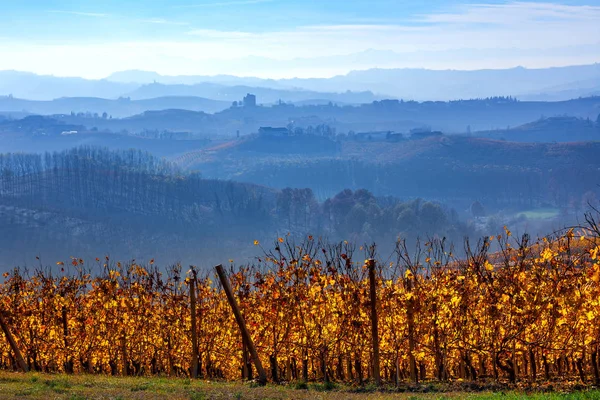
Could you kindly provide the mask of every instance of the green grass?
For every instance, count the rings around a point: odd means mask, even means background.
[[[485,400],[501,399],[511,400],[516,399],[549,400],[595,400],[600,399],[600,391],[596,391],[565,393],[537,393],[533,394],[515,393],[506,393],[484,394],[478,395],[477,399]]]
[[[222,382],[158,377],[154,378],[115,377],[84,375],[58,375],[34,373],[25,374],[0,371],[0,399],[63,399],[72,400],[95,399],[174,399],[191,400],[230,399],[328,399],[337,400],[348,399],[352,400],[373,399],[379,400],[394,399],[404,400],[415,399],[434,399],[511,400],[515,399],[552,400],[600,400],[600,390],[576,391],[570,393],[550,392],[528,393],[521,391],[469,391],[469,386],[464,386],[465,391],[455,384],[442,384],[428,383],[417,386],[405,386],[399,389],[389,387],[379,392],[372,384],[361,387],[352,387],[335,384],[325,385],[321,383],[292,383],[288,385],[268,385],[264,387],[256,387],[248,383]]]
[[[559,210],[554,208],[542,208],[520,212],[516,214],[517,217],[524,216],[529,219],[535,220],[556,218],[559,214]]]

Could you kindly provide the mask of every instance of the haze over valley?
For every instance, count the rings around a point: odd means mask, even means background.
[[[288,1],[194,2],[180,0],[159,17],[150,5],[139,19],[126,17],[125,8],[138,11],[136,1],[119,8],[113,3],[75,6],[61,2],[29,12],[14,5],[5,11],[14,17],[28,15],[28,24],[0,28],[0,95],[0,247],[1,268],[63,259],[74,255],[93,259],[108,253],[122,258],[159,259],[166,263],[223,262],[223,258],[246,261],[256,256],[253,240],[268,241],[283,235],[298,238],[313,236],[359,243],[380,242],[381,251],[390,250],[398,236],[415,243],[418,237],[446,237],[455,242],[495,233],[505,225],[537,236],[578,222],[599,196],[600,78],[599,6],[579,3],[498,2],[483,4],[433,2],[428,8],[414,1],[402,8],[386,0],[375,1],[392,12],[385,18],[358,1],[339,11],[335,5],[308,5],[314,16]],[[268,29],[258,23],[275,10],[298,19],[292,24],[273,17]],[[34,21],[61,27],[44,38]],[[229,21],[217,27],[212,18],[227,8]],[[554,33],[558,28],[571,30],[568,37]]]

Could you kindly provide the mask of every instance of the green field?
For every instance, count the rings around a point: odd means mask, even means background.
[[[406,388],[376,392],[370,386],[359,388],[335,386],[326,389],[322,384],[294,385],[269,385],[265,387],[256,387],[251,384],[216,382],[200,380],[160,378],[135,378],[82,375],[55,375],[35,373],[24,374],[7,372],[0,372],[0,398],[15,399],[119,399],[184,399],[188,400],[213,399],[378,399],[524,399],[600,399],[600,391],[596,390],[561,393],[557,392],[547,393],[528,393],[521,391],[502,390],[476,392],[466,386],[464,391],[458,391],[457,386],[437,386],[430,384],[413,387],[411,392]]]

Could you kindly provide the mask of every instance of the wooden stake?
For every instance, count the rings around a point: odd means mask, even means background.
[[[261,386],[267,384],[267,376],[259,357],[243,317],[241,313],[232,291],[228,277],[226,275],[222,265],[217,265],[215,268],[226,294],[229,303],[231,307],[238,325],[240,329],[243,339],[245,339],[247,345],[252,359],[259,375],[258,382]]]
[[[408,299],[407,305],[407,309],[406,313],[407,317],[408,332],[409,350],[409,364],[410,378],[413,383],[418,383],[418,377],[415,356],[414,357],[415,345],[414,308],[414,296]],[[408,293],[412,293],[412,289],[413,287],[412,283],[411,278],[406,278],[407,290]]]
[[[16,357],[17,363],[20,368],[23,372],[28,372],[29,370],[27,365],[24,360],[22,355],[6,322],[4,319],[3,311],[0,309],[0,325],[8,341],[10,346]]]
[[[369,273],[370,289],[371,322],[373,354],[373,377],[376,386],[379,386],[381,382],[380,375],[379,340],[378,331],[377,301],[376,290],[375,263],[374,259],[369,259],[368,262]]]
[[[123,331],[120,338],[120,343],[122,359],[123,366],[122,367],[122,372],[123,376],[128,376],[130,371],[128,358],[127,349],[126,345],[127,345],[126,339],[125,332]]]
[[[191,323],[191,337],[192,341],[191,362],[191,378],[196,379],[198,376],[198,369],[199,364],[198,351],[197,323],[196,312],[196,283],[197,275],[196,271],[192,268],[192,275],[189,288],[190,292],[190,301]]]
[[[245,341],[242,337],[242,380],[246,380],[249,379],[249,367],[251,368],[249,363],[247,346]]]

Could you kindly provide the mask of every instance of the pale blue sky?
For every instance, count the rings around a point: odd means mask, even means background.
[[[164,74],[208,74],[227,73],[262,76],[326,76],[369,67],[411,67],[473,69],[522,65],[534,67],[600,62],[600,0],[531,1],[387,0],[142,0],[75,1],[71,0],[3,1],[0,17],[0,69],[14,69],[50,74],[102,77],[119,70],[130,69],[154,70]],[[380,51],[373,55],[348,56],[336,62],[333,56],[360,53],[368,50]],[[300,62],[289,62],[300,57]]]

